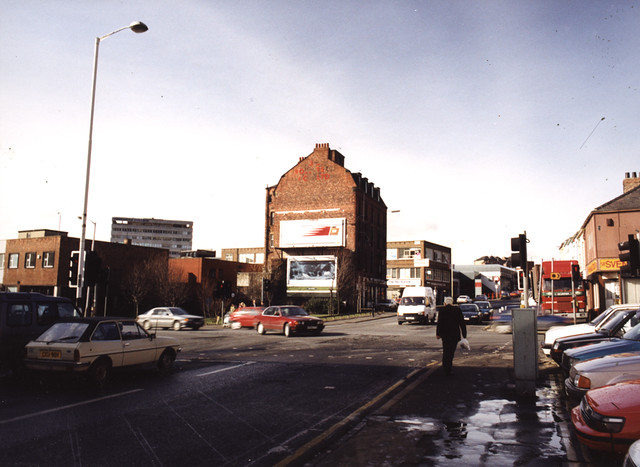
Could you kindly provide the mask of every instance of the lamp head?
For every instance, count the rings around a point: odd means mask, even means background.
[[[129,26],[130,29],[135,33],[142,33],[147,31],[148,27],[143,23],[139,21],[135,21],[137,22],[132,22]]]

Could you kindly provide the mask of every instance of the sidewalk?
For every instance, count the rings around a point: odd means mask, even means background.
[[[604,466],[621,465],[622,459],[583,450],[573,435],[568,406],[562,392],[562,375],[558,367],[540,352],[539,378],[536,384],[535,396],[523,397],[517,394],[513,376],[513,355],[510,347],[490,353],[475,351],[458,351],[455,359],[453,376],[445,376],[439,364],[419,371],[394,395],[356,420],[357,424],[345,432],[338,431],[319,449],[320,453],[303,465],[320,467],[331,466],[385,466],[408,465],[433,466]]]

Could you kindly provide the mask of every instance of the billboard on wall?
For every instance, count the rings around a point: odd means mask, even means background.
[[[304,220],[289,220],[280,222],[280,236],[279,247],[284,248],[311,247],[334,247],[344,246],[346,218],[328,218],[326,219]]]
[[[337,260],[335,256],[291,256],[287,258],[287,293],[301,293],[320,294],[329,293],[336,285]]]

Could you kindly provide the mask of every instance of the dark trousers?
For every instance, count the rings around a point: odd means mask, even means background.
[[[459,342],[457,338],[443,337],[442,342],[443,354],[442,363],[445,374],[451,374],[452,370],[454,356],[458,342]]]

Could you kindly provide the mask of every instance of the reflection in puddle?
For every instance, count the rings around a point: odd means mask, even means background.
[[[404,417],[393,420],[403,431],[421,435],[420,440],[428,440],[428,445],[432,447],[422,453],[422,461],[428,466],[432,460],[439,465],[516,465],[531,459],[552,459],[564,458],[565,454],[560,434],[556,431],[557,406],[556,408],[557,394],[543,390],[538,393],[537,399],[530,402],[501,399],[477,400],[476,404],[464,408],[456,407],[450,415],[457,419],[438,419],[419,417]]]

